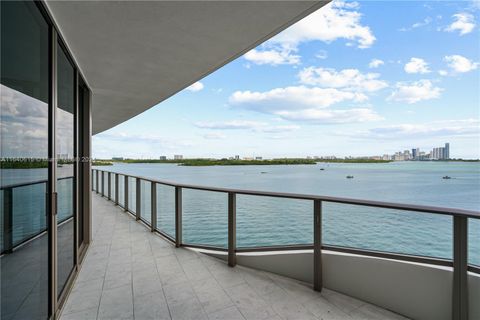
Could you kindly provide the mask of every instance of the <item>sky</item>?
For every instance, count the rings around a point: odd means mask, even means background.
[[[456,158],[480,158],[480,1],[434,2],[408,1],[370,1],[348,2],[334,1],[247,53],[189,87],[132,119],[93,137],[93,156],[97,158],[125,157],[134,158],[155,158],[180,154],[186,157],[228,157],[236,155],[243,157],[261,156],[265,158],[320,156],[370,156],[388,154],[414,148],[426,151],[450,142],[450,156]]]

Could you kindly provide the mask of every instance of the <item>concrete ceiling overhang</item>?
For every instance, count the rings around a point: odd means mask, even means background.
[[[47,1],[47,6],[92,91],[93,121],[93,134],[104,131],[137,115],[171,96],[243,54],[327,3],[329,1]]]

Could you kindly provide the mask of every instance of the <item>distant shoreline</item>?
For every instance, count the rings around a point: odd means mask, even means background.
[[[115,163],[138,164],[176,164],[180,166],[241,166],[264,165],[314,165],[320,163],[339,163],[362,164],[376,164],[398,162],[432,163],[461,162],[480,162],[480,159],[451,159],[447,160],[409,161],[378,160],[372,159],[316,159],[294,158],[289,158],[265,160],[244,160],[222,159],[205,159],[200,158],[196,159],[161,160],[157,159],[136,159],[114,160],[103,160],[99,159],[92,161],[92,166],[110,166]],[[26,161],[3,159],[0,162],[0,169],[27,169],[48,168],[48,161]],[[67,161],[59,160],[58,165],[60,166],[71,163]]]

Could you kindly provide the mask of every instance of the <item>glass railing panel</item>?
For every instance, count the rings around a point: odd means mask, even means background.
[[[124,181],[125,177],[124,176],[119,174],[118,177],[118,204],[122,207],[126,206],[125,205],[124,196],[125,191],[124,190]]]
[[[301,245],[313,243],[313,201],[260,196],[237,195],[237,247],[279,246],[280,245]]]
[[[140,214],[141,218],[151,224],[151,182],[143,180],[142,179],[140,183],[141,193],[140,195],[141,197]]]
[[[59,179],[57,182],[57,194],[58,192],[57,199],[58,203],[57,204],[58,208],[57,215],[57,221],[62,222],[69,218],[73,216],[73,198],[74,194],[73,187],[73,177],[65,179]]]
[[[111,194],[111,200],[113,201],[117,200],[115,198],[116,185],[115,184],[115,175],[116,174],[112,173],[110,175],[110,181],[111,191],[110,196]]]
[[[101,194],[102,192],[103,178],[102,180],[103,176],[103,174],[100,170],[98,173],[98,188],[97,192]]]
[[[46,230],[46,214],[45,210],[46,206],[46,183],[39,183],[11,189],[12,190],[13,204],[12,212],[13,218],[12,222],[13,228],[13,244],[14,246],[19,244],[25,240],[38,234]]]
[[[323,244],[363,249],[440,258],[452,259],[453,237],[453,217],[419,212],[352,205],[323,202],[322,210],[323,218],[322,240]]]
[[[103,172],[103,177],[102,181],[104,186],[104,194],[102,194],[106,197],[108,197],[109,191],[108,176],[108,172]]]
[[[92,190],[97,191],[96,188],[96,171],[93,171],[92,169]]]
[[[228,243],[228,194],[226,193],[189,189],[182,188],[182,206],[183,210],[182,223],[183,228],[182,231],[183,242],[190,244],[205,245],[226,248]]]
[[[128,210],[131,212],[136,213],[136,178],[130,177],[128,177]]]
[[[160,184],[156,184],[157,200],[157,229],[170,236],[175,239],[175,187],[168,186]]]
[[[468,226],[468,258],[469,264],[474,265],[480,267],[480,219],[474,219],[470,218]]]

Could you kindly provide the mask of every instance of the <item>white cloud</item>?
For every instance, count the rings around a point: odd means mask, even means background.
[[[321,88],[317,87],[311,88],[303,86],[278,88],[263,92],[237,91],[230,98],[230,103],[235,106],[244,108],[276,116],[281,119],[296,122],[306,122],[314,124],[345,123],[350,123],[380,120],[382,119],[376,112],[369,108],[361,107],[334,109],[328,108],[334,104],[342,102],[353,103],[363,102],[368,99],[366,95],[360,92],[353,92],[331,88]],[[272,128],[263,128],[263,131],[272,131]],[[279,126],[282,131],[286,127]]]
[[[400,82],[396,84],[396,90],[389,96],[388,100],[392,100],[396,101],[405,102],[409,104],[412,104],[420,101],[433,99],[439,97],[443,89],[434,86],[430,80],[420,80],[412,83],[408,83]]]
[[[323,41],[329,43],[339,39],[343,39],[357,43],[358,48],[368,48],[374,43],[376,39],[369,27],[361,24],[361,14],[353,9],[358,8],[358,3],[335,1],[326,5],[322,8],[311,14],[292,26],[270,40],[271,43],[281,44],[286,47],[296,47],[300,42],[315,41]]]
[[[478,136],[480,133],[480,121],[477,119],[462,119],[460,120],[437,121],[419,124],[402,124],[386,126],[369,129],[365,131],[356,131],[349,135],[356,138],[377,139],[390,139],[413,138],[417,139],[422,138],[439,137],[468,136]]]
[[[363,74],[357,69],[346,69],[339,71],[329,68],[320,68],[309,67],[302,70],[299,74],[300,82],[304,84],[333,88],[346,88],[347,90],[364,91],[373,92],[384,88],[388,86],[387,82],[378,79],[380,75],[376,73],[369,73]]]
[[[423,21],[412,24],[410,27],[404,27],[398,30],[403,32],[407,31],[410,31],[414,29],[429,25],[432,21],[432,18],[430,17],[426,17]]]
[[[300,56],[291,53],[294,51],[286,48],[272,48],[270,49],[261,51],[256,49],[251,50],[244,55],[244,58],[249,61],[258,65],[262,65],[266,64],[270,65],[295,64],[300,64]]]
[[[267,125],[263,122],[243,120],[230,120],[232,121],[212,122],[198,122],[194,123],[196,127],[204,129],[218,129],[222,130],[241,129],[252,129]]]
[[[209,122],[198,122],[194,124],[197,127],[202,129],[219,130],[249,130],[257,132],[272,133],[278,133],[291,132],[300,129],[300,126],[296,125],[269,125],[268,123],[255,121],[243,120],[229,120],[231,121]],[[218,138],[212,133],[210,139]]]
[[[368,66],[370,67],[368,68],[377,68],[382,65],[384,65],[384,61],[383,61],[379,59],[372,59]]]
[[[474,17],[472,14],[468,13],[457,13],[452,16],[454,20],[454,22],[444,29],[444,30],[448,32],[452,32],[459,31],[460,35],[464,35],[469,33],[472,32],[475,27],[475,22]]]
[[[475,70],[479,66],[479,62],[473,62],[467,58],[464,57],[460,55],[449,55],[451,56],[446,56],[444,59],[452,70],[457,73],[463,73]]]
[[[279,133],[296,131],[296,130],[300,129],[300,126],[296,125],[279,125],[275,126],[268,126],[263,128],[262,127],[260,131],[267,133]]]
[[[383,120],[383,118],[370,108],[354,108],[352,109],[339,109],[335,110],[327,109],[307,109],[296,111],[282,111],[275,113],[279,116],[286,120],[295,121],[302,121],[320,124],[341,123],[347,123],[362,122]]]
[[[193,92],[197,92],[203,89],[204,87],[203,83],[199,82],[195,82],[195,83],[186,88],[188,90]]]
[[[204,138],[208,140],[222,140],[228,138],[223,133],[215,132],[209,132],[211,133],[204,134],[203,137]]]
[[[248,109],[252,109],[256,111],[271,113],[277,111],[293,109],[318,108],[324,108],[336,103],[347,101],[360,102],[366,101],[369,98],[363,93],[343,91],[333,88],[319,88],[317,87],[311,88],[303,86],[292,86],[284,88],[278,88],[263,92],[241,91],[234,92],[229,99],[230,103]]]
[[[410,73],[418,73],[422,74],[429,73],[430,71],[428,67],[428,63],[424,60],[420,58],[418,58],[412,57],[409,62],[405,64],[404,68],[405,72]]]
[[[448,75],[448,71],[444,70],[439,70],[438,73],[439,75],[444,76]]]

